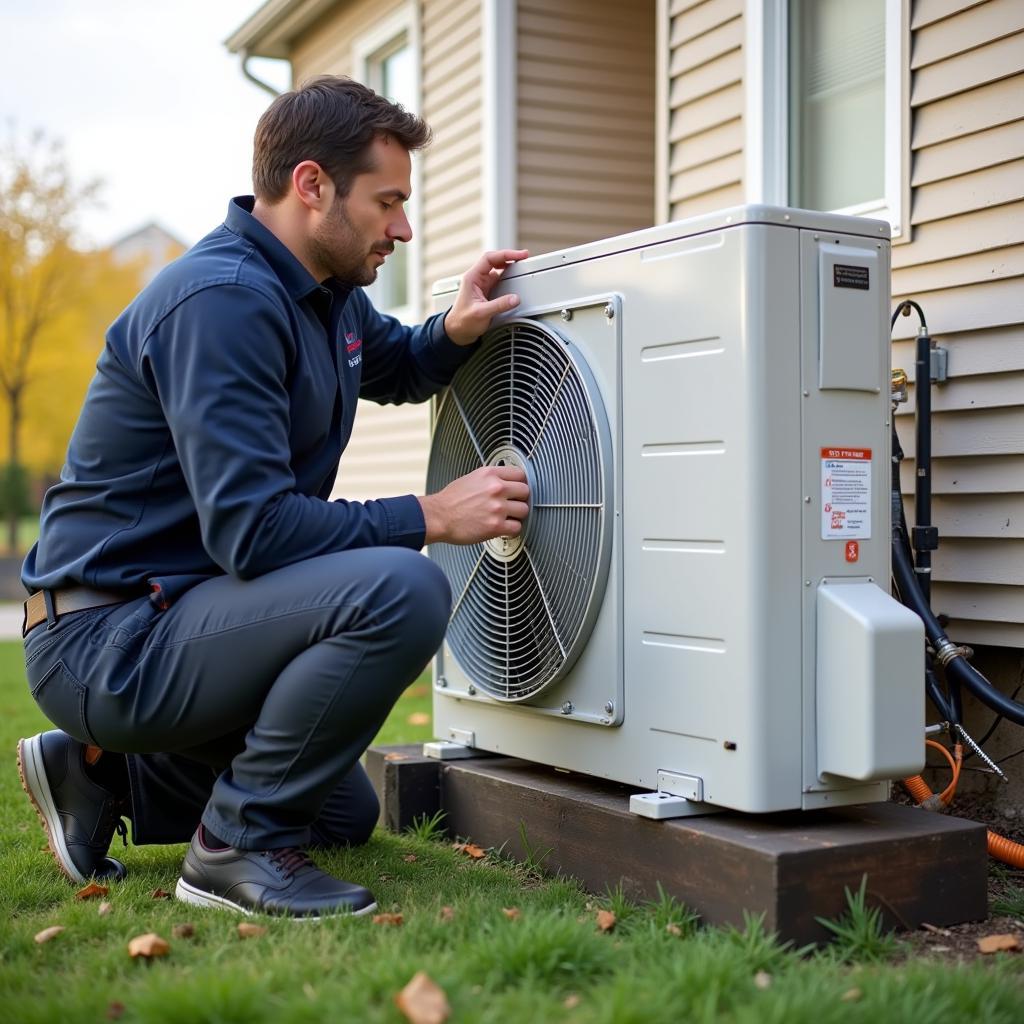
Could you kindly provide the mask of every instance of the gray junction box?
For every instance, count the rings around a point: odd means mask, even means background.
[[[438,738],[643,787],[690,801],[756,813],[886,800],[889,780],[918,772],[924,762],[923,625],[890,596],[889,228],[875,220],[750,205],[537,257],[510,268],[495,293],[518,292],[522,301],[514,315],[497,319],[476,354],[437,401],[428,479],[430,492],[483,464],[520,464],[531,483],[531,510],[522,535],[471,546],[433,545],[430,552],[451,581],[454,611],[434,671],[434,722]],[[450,306],[457,280],[435,286],[437,308]]]

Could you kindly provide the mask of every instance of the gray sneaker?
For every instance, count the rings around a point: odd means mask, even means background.
[[[115,831],[126,842],[127,831],[121,816],[128,814],[129,800],[112,792],[91,779],[85,769],[85,745],[59,730],[51,730],[17,742],[17,763],[22,785],[35,808],[46,832],[50,851],[62,872],[74,883],[83,883],[90,877],[119,880],[125,877],[126,869],[120,861],[106,855]]]
[[[249,915],[259,913],[313,920],[326,916],[342,914],[364,915],[373,912],[377,906],[372,893],[363,887],[337,879],[319,869],[303,850],[296,848],[256,851],[233,849],[212,849],[203,843],[201,826],[195,834],[185,857],[180,878],[176,887],[176,898],[195,905],[221,908]]]

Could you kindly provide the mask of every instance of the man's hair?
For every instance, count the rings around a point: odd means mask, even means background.
[[[408,151],[422,150],[431,140],[430,128],[423,120],[365,86],[346,77],[325,75],[307,81],[298,89],[278,96],[260,118],[254,136],[253,181],[255,197],[272,205],[287,195],[293,169],[304,160],[316,161],[331,179],[341,197],[347,195],[355,177],[374,169],[369,147],[377,137],[392,137]]]

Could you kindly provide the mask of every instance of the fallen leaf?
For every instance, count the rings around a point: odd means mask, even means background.
[[[177,938],[184,939],[193,937],[195,933],[194,925],[186,922],[174,925],[172,928],[172,937]]]
[[[112,903],[108,901],[102,901],[98,908],[98,916],[106,916],[112,911]]]
[[[240,938],[244,939],[261,937],[267,933],[268,929],[263,926],[248,922],[242,922],[237,925],[237,932]]]
[[[171,900],[173,897],[171,893],[159,888],[152,890],[150,896],[152,900]]]
[[[597,925],[601,932],[607,933],[613,930],[617,920],[614,912],[607,910],[598,910],[596,915]]]
[[[580,995],[576,993],[570,993],[563,1001],[563,1008],[571,1010],[579,1006],[582,1000]]]
[[[126,1008],[124,1004],[118,1001],[113,1001],[108,1006],[106,1013],[107,1019],[114,1020],[120,1019],[123,1015]]]
[[[759,970],[754,976],[753,980],[755,987],[761,990],[766,990],[771,987],[772,981],[772,976],[767,972],[763,970]]]
[[[372,916],[372,923],[387,926],[399,926],[403,924],[404,918],[402,913],[382,913]]]
[[[468,842],[462,843],[457,842],[453,844],[453,849],[459,852],[463,852],[468,856],[474,859],[480,859],[486,857],[486,851],[477,845]]]
[[[843,993],[839,999],[843,1002],[855,1002],[860,1000],[862,996],[862,991],[857,987],[852,987]]]
[[[978,948],[982,954],[990,954],[1002,951],[1019,950],[1021,947],[1019,937],[1013,934],[997,934],[977,939]]]
[[[51,940],[65,930],[64,926],[55,925],[46,928],[35,935],[33,940],[38,944],[43,944]]]
[[[131,957],[148,959],[156,957],[166,956],[170,950],[169,944],[161,937],[155,933],[147,933],[135,937],[128,943],[128,952]]]
[[[439,915],[439,919],[445,923],[450,922],[454,919],[455,913],[453,907],[446,905],[441,908]]]
[[[452,1012],[445,993],[424,971],[418,971],[409,982],[395,997],[395,1003],[400,1011],[411,1024],[444,1024]]]
[[[109,888],[95,882],[91,882],[75,893],[75,899],[82,901],[102,896],[106,896],[109,892]]]
[[[402,858],[405,863],[413,863],[417,861],[417,855],[413,854],[407,854]]]
[[[665,930],[669,934],[678,937],[682,937],[682,929],[676,924],[671,922],[666,925]]]
[[[414,726],[422,726],[429,725],[431,720],[430,715],[425,712],[413,712],[406,718],[407,724]]]
[[[502,912],[508,920],[518,920],[521,916],[521,911],[515,907],[509,908],[502,908]]]

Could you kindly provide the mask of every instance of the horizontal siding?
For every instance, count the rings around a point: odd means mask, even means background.
[[[556,5],[540,0],[518,0],[517,125],[517,243],[537,254],[647,227],[654,221],[654,105],[655,83],[654,0],[645,0],[626,6],[615,0],[564,0]]]
[[[337,5],[303,33],[293,45],[291,56],[293,80],[297,85],[319,74],[355,75],[356,69],[353,65],[353,43],[379,21],[392,15],[402,4],[402,0],[359,0]]]
[[[668,113],[668,187],[669,219],[678,219],[743,202],[744,89],[743,0],[704,0],[692,3],[682,2],[669,4]]]

